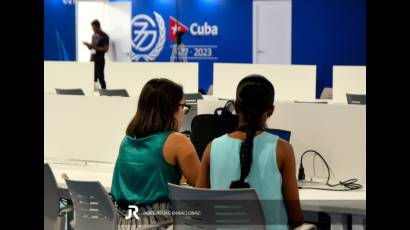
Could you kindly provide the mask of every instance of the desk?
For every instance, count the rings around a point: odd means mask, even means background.
[[[353,223],[362,223],[366,216],[366,191],[360,190],[346,192],[336,191],[323,191],[317,190],[301,189],[299,192],[303,212],[309,212],[316,213],[317,215],[305,219],[308,220],[312,220],[316,219],[319,212],[325,212],[330,216],[331,224],[331,229],[348,229],[347,219],[349,215],[352,215]],[[95,164],[88,163],[87,165],[83,164],[75,164],[49,163],[55,176],[60,190],[60,194],[62,198],[70,198],[65,182],[60,175],[65,172],[71,180],[95,181],[98,180],[105,188],[109,193],[111,189],[112,174],[114,168],[113,164]],[[353,229],[362,229],[364,228],[358,224],[353,225]]]
[[[114,163],[118,154],[118,149],[125,134],[125,129],[136,112],[137,98],[81,96],[55,95],[44,95],[44,156],[48,157],[110,162]],[[288,130],[292,132],[290,142],[293,146],[297,165],[302,153],[309,149],[314,149],[322,154],[338,179],[342,180],[357,178],[360,184],[366,185],[366,106],[360,105],[299,103],[275,102],[274,114],[267,121],[268,127]],[[218,100],[198,100],[197,114],[209,113],[213,114],[216,108],[224,106],[226,102]],[[304,157],[305,173],[309,176],[313,175],[313,156]],[[317,175],[328,175],[324,166],[317,170]],[[186,120],[187,122],[194,113],[194,108],[192,113],[187,115]],[[184,129],[190,125],[185,125]]]

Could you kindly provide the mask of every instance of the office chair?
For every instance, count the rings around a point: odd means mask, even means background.
[[[191,214],[185,215],[173,215],[174,224],[173,227],[174,230],[199,229],[213,230],[216,229],[266,229],[266,224],[264,212],[260,201],[255,190],[251,188],[220,190],[201,189],[175,185],[168,182],[169,195],[172,211],[191,211]],[[296,228],[296,230],[317,230],[316,225],[304,224]]]
[[[214,114],[201,114],[196,116],[192,119],[191,126],[191,134],[190,139],[193,144],[200,159],[201,159],[204,151],[208,143],[214,139],[227,133],[233,132],[236,129],[239,122],[239,116],[233,114],[229,111],[229,107],[228,105],[223,108],[219,108],[215,110]]]
[[[74,203],[75,219],[75,223],[71,223],[75,230],[118,230],[118,212],[114,206],[113,202],[100,182],[96,181],[78,181],[70,180],[66,174],[62,174],[66,183],[72,199]],[[147,223],[146,218],[143,225],[139,225],[137,229],[146,230],[158,229],[160,227],[169,225],[169,222]],[[121,228],[129,229],[133,229],[134,226],[130,225],[122,225]]]
[[[74,229],[79,230],[117,230],[118,226],[117,225],[118,218],[116,209],[114,205],[101,183],[97,181],[77,181],[71,180],[66,177],[65,180],[72,199],[74,206],[75,220]]]
[[[60,209],[60,198],[57,183],[55,179],[54,175],[48,163],[44,164],[44,230],[64,230],[65,220],[65,216],[67,213],[72,211],[72,206],[70,205]]]
[[[187,210],[197,212],[190,215],[173,215],[174,224],[173,227],[174,230],[191,229],[207,229],[230,228],[234,229],[238,228],[249,229],[265,229],[265,219],[262,207],[255,190],[251,188],[245,189],[221,190],[217,190],[201,189],[177,186],[169,183],[168,185],[172,211],[180,211]]]
[[[57,94],[60,95],[85,95],[82,89],[78,88],[72,89],[61,89],[57,88],[55,89]]]
[[[100,96],[114,96],[129,97],[129,95],[127,91],[125,90],[127,89],[100,89],[99,92]]]

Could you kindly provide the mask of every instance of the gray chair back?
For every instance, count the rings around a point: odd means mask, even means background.
[[[75,221],[75,230],[117,230],[117,223],[118,219],[117,212],[112,201],[99,181],[75,181],[66,178],[66,182],[74,205]]]
[[[217,229],[222,228],[239,229],[256,229],[260,230],[265,229],[265,219],[262,207],[255,190],[253,188],[245,189],[219,190],[215,190],[192,188],[179,186],[169,183],[168,186],[172,210],[177,212],[188,211],[189,213],[182,212],[181,215],[173,215],[174,225],[174,230],[187,229]]]

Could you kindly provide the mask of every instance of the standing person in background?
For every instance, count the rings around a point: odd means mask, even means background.
[[[182,37],[184,34],[184,32],[178,31],[176,33],[176,42],[173,46],[170,62],[187,62],[188,49],[186,48],[182,42]]]
[[[94,79],[95,85],[94,90],[96,90],[97,79],[100,84],[102,89],[106,89],[106,84],[104,79],[104,75],[105,59],[104,57],[109,48],[109,37],[101,28],[100,22],[98,20],[94,20],[91,22],[92,28],[94,33],[92,37],[92,44],[84,41],[83,44],[87,46],[91,51],[91,59],[94,63]]]

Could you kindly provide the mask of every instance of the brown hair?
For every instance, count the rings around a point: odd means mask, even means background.
[[[131,121],[127,128],[126,133],[127,135],[139,138],[145,137],[160,132],[175,129],[177,122],[174,115],[179,109],[179,104],[183,97],[183,87],[165,78],[161,78],[159,79],[152,79],[145,84],[140,95],[136,114]]]

